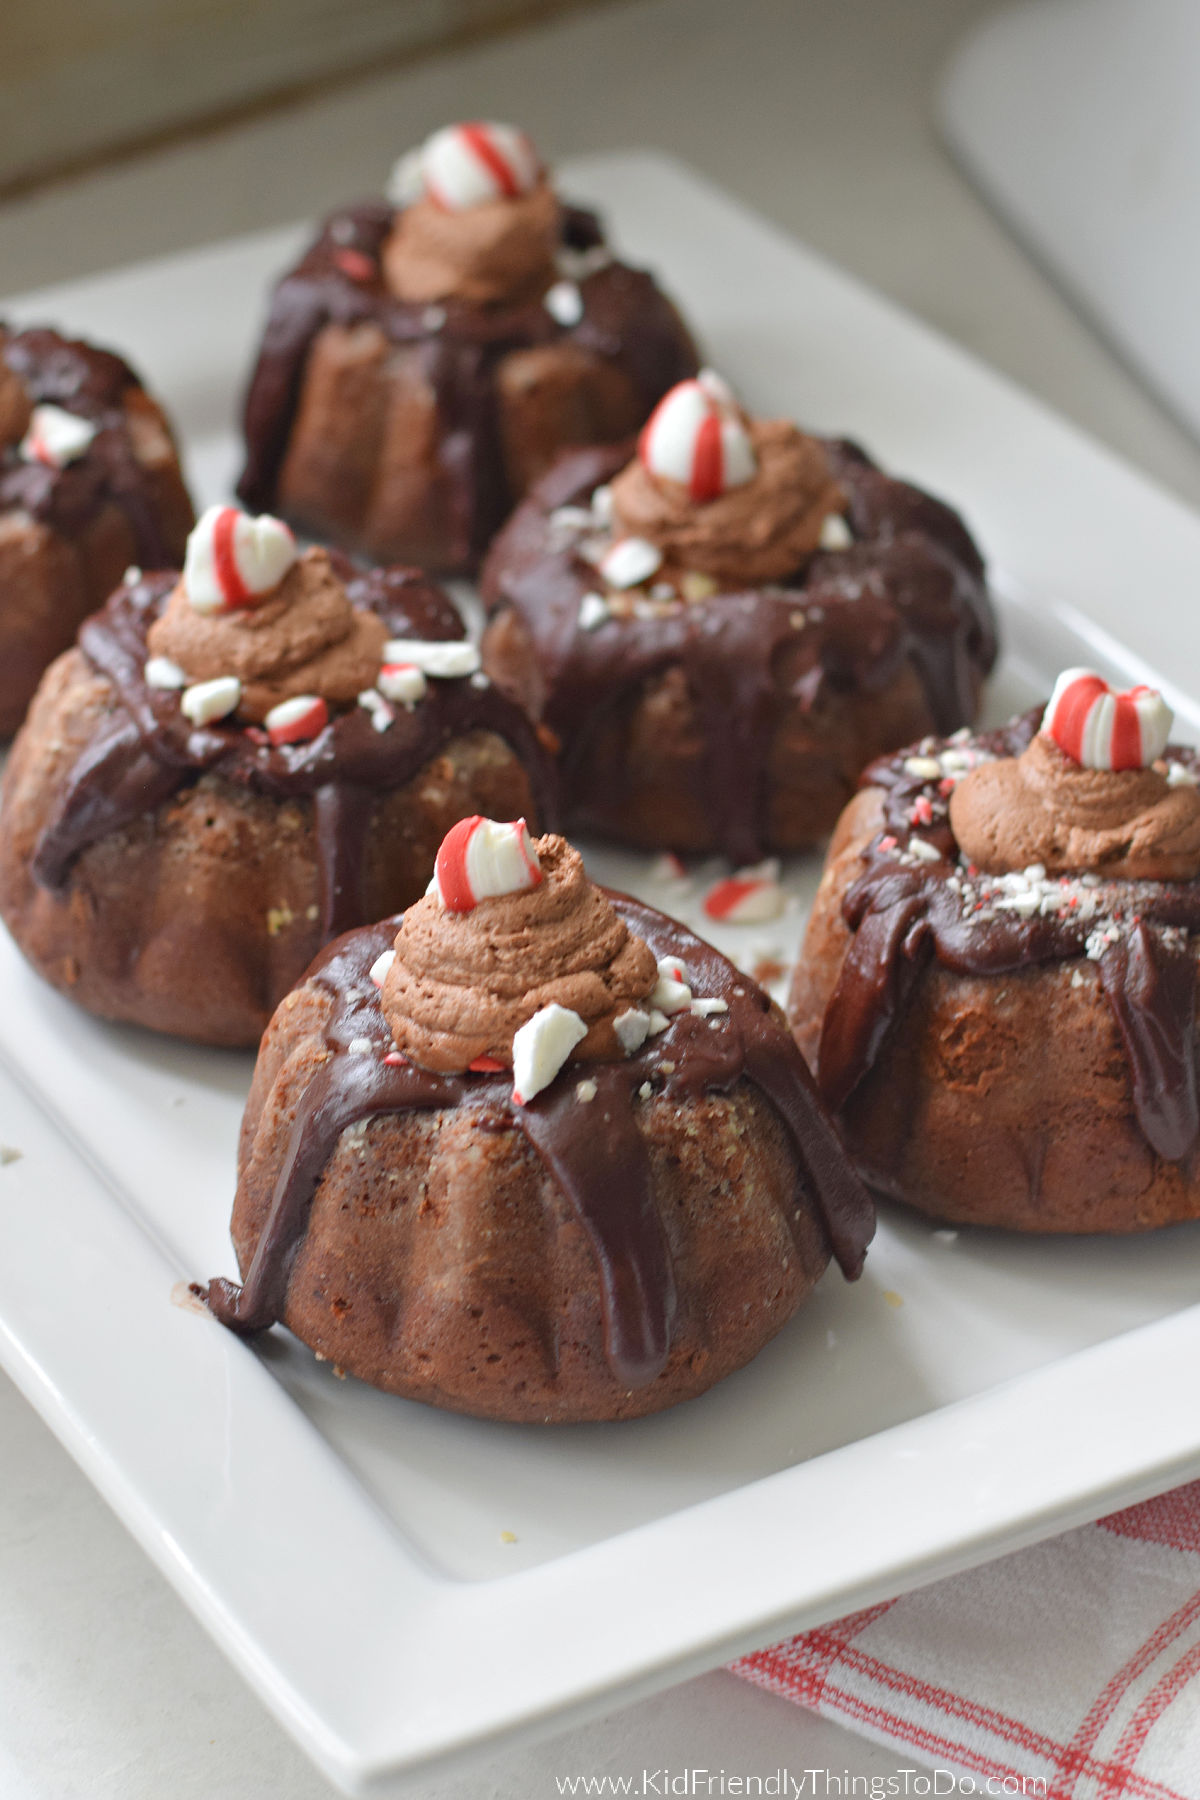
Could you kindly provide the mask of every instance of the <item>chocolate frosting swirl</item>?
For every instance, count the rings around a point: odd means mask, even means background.
[[[384,277],[391,292],[401,301],[425,303],[454,299],[472,305],[516,304],[540,296],[555,279],[555,250],[562,232],[562,208],[552,188],[544,181],[527,194],[499,198],[456,211],[448,211],[426,196],[400,211],[380,253]]]
[[[644,1003],[657,982],[656,958],[645,943],[631,932],[602,890],[587,879],[580,855],[560,836],[545,836],[536,843],[543,879],[533,890],[482,900],[470,912],[448,912],[434,893],[406,911],[394,944],[396,954],[382,989],[383,1009],[399,1049],[421,1068],[459,1072],[484,1055],[511,1066],[513,1034],[540,1008],[554,1002],[578,1014],[589,1029],[569,1060],[613,1059],[625,1055],[613,1027],[617,1016]]]
[[[696,502],[682,484],[652,473],[637,456],[612,481],[613,514],[620,532],[647,539],[662,551],[670,570],[706,573],[726,587],[745,587],[785,579],[817,550],[824,518],[844,507],[846,500],[834,474],[826,444],[786,420],[744,421],[757,462],[754,478],[707,501]]]
[[[146,645],[151,655],[169,657],[195,682],[231,674],[243,683],[238,713],[245,720],[259,723],[278,702],[293,696],[319,695],[332,705],[351,705],[361,691],[375,686],[389,629],[379,614],[353,606],[326,550],[312,547],[301,555],[276,590],[258,604],[216,613],[201,613],[192,606],[181,578],[168,599],[163,613],[149,628]]]
[[[986,871],[1017,871],[1039,863],[1050,874],[1085,871],[1134,880],[1189,880],[1200,873],[1200,790],[1188,783],[1171,786],[1159,768],[1107,771],[1084,768],[1062,752],[1048,734],[1040,731],[1020,757],[985,763],[961,778],[950,799],[950,822],[964,856]]]

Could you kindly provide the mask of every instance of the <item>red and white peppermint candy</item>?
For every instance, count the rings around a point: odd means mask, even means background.
[[[528,136],[510,125],[493,122],[465,122],[442,128],[426,140],[419,153],[420,190],[440,208],[452,213],[502,198],[516,198],[533,190],[541,176],[541,162]],[[393,189],[399,200],[406,187],[411,195],[413,184],[413,165],[402,159],[393,176]]]
[[[427,690],[427,681],[425,675],[415,664],[408,662],[385,662],[381,667],[377,681],[378,690],[389,700],[398,702],[409,707],[413,706],[423,698]]]
[[[322,696],[304,695],[290,698],[276,705],[265,715],[264,726],[272,745],[311,741],[325,728],[329,719],[328,704]]]
[[[193,608],[206,614],[253,606],[276,589],[297,559],[298,551],[292,532],[283,522],[267,514],[255,518],[234,507],[215,505],[206,510],[188,537],[183,579],[186,594]]]
[[[752,479],[758,467],[748,434],[727,384],[707,370],[695,378],[678,383],[661,399],[638,439],[640,460],[651,473],[681,483],[696,502],[706,502]]]
[[[42,404],[33,408],[28,430],[20,446],[20,454],[25,461],[39,462],[46,466],[61,469],[84,455],[95,437],[99,428],[88,420],[52,404]]]
[[[513,1036],[514,1104],[524,1105],[552,1081],[568,1059],[572,1051],[587,1034],[588,1027],[577,1013],[556,1003],[551,1003],[537,1011]]]
[[[1159,691],[1141,684],[1126,691],[1114,690],[1098,673],[1085,668],[1071,668],[1059,675],[1041,726],[1068,758],[1091,770],[1117,771],[1149,767],[1166,749],[1174,715]]]
[[[421,671],[425,676],[436,679],[458,679],[477,673],[482,665],[478,648],[466,639],[439,641],[397,638],[385,641],[383,656],[384,665],[411,666]]]
[[[703,901],[703,910],[708,917],[721,922],[743,924],[764,922],[776,918],[782,912],[786,898],[779,881],[779,863],[770,859],[762,864],[740,870],[733,875],[718,881],[710,888]]]
[[[525,819],[503,823],[475,816],[459,821],[444,838],[436,859],[433,886],[446,910],[460,913],[470,911],[483,899],[530,890],[538,886],[544,876]]]

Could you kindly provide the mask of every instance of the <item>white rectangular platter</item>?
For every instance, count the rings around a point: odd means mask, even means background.
[[[1132,1241],[1034,1242],[981,1232],[944,1235],[889,1211],[858,1285],[832,1277],[755,1364],[697,1403],[633,1425],[536,1431],[442,1415],[337,1379],[281,1332],[250,1349],[180,1299],[186,1279],[234,1271],[227,1233],[237,1127],[250,1061],[99,1024],[41,986],[0,940],[0,1142],[22,1153],[0,1165],[0,1355],[15,1379],[275,1713],[334,1780],[351,1793],[398,1794],[413,1777],[580,1719],[816,1622],[1014,1547],[1200,1472],[1200,1307],[1194,1306],[1200,1225]],[[581,163],[563,172],[566,191],[600,203],[629,255],[656,265],[750,405],[859,436],[886,461],[959,502],[999,568],[1006,653],[988,708],[998,718],[1046,690],[1058,666],[1087,659],[1120,677],[1165,678],[1187,736],[1200,725],[1200,520],[986,370],[669,161],[643,153]],[[269,283],[304,236],[283,230],[9,302],[6,317],[56,322],[126,349],[167,401],[183,432],[199,499],[226,493],[238,460],[232,421]],[[722,939],[739,958],[794,949],[814,867],[797,865],[784,922]],[[645,859],[599,853],[593,867],[698,922],[699,887],[656,890]]]

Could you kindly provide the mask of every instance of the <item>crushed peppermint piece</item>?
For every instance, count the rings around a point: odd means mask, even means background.
[[[613,1024],[614,1032],[626,1056],[634,1055],[645,1041],[650,1032],[650,1014],[641,1008],[632,1008],[626,1010],[615,1018]]]
[[[651,1006],[649,1013],[649,1025],[648,1036],[655,1036],[668,1029],[671,1021],[667,1014],[659,1008]]]
[[[728,1013],[728,1004],[724,999],[713,997],[693,998],[689,1010],[694,1016],[706,1017]]]
[[[302,695],[283,701],[270,710],[263,721],[270,743],[275,746],[312,741],[324,730],[329,721],[328,704],[322,696]]]
[[[830,514],[823,521],[820,534],[819,545],[822,550],[830,552],[841,551],[850,548],[854,541],[852,533],[845,518],[837,514]]]
[[[376,1047],[375,1040],[366,1036],[357,1036],[349,1041],[347,1048],[348,1053],[354,1055],[363,1055],[373,1053]]]
[[[382,988],[383,984],[395,958],[395,949],[388,949],[379,956],[372,965],[369,974],[370,979],[377,988]]]
[[[1195,786],[1200,784],[1200,775],[1195,768],[1190,767],[1172,759],[1168,759],[1166,767],[1166,779],[1169,786],[1173,787],[1185,785]]]
[[[386,700],[398,702],[410,709],[426,696],[428,685],[426,676],[414,662],[390,661],[383,662],[377,677],[377,687]]]
[[[589,1078],[577,1082],[575,1089],[576,1099],[583,1103],[591,1103],[596,1099],[598,1091],[596,1082]]]
[[[496,1073],[504,1071],[507,1065],[498,1059],[485,1054],[474,1058],[468,1065],[468,1071],[476,1073]]]
[[[480,655],[476,646],[466,640],[430,641],[402,638],[389,640],[384,644],[383,659],[385,665],[412,665],[429,677],[436,679],[457,679],[472,675],[480,669]]]
[[[580,602],[578,614],[578,624],[581,630],[590,632],[596,630],[612,618],[612,612],[607,602],[601,594],[593,591],[585,593]]]
[[[784,909],[786,896],[779,880],[779,861],[773,857],[760,864],[736,871],[734,875],[719,880],[707,891],[702,904],[703,910],[708,917],[721,922],[737,924],[761,923],[778,918]]]
[[[584,314],[584,304],[582,295],[576,283],[564,278],[550,287],[543,297],[543,306],[555,321],[568,330],[581,322]]]
[[[639,1098],[644,1101],[650,1099],[653,1094],[653,1089],[651,1081],[647,1080],[642,1083],[637,1091]]]
[[[205,510],[187,539],[182,585],[191,607],[204,615],[252,607],[276,590],[294,565],[299,553],[294,535],[284,522],[270,515],[250,516],[236,507],[215,505]]]
[[[565,534],[589,531],[595,523],[591,509],[577,505],[565,504],[550,512],[547,519],[548,526],[555,532]]]
[[[150,657],[144,666],[143,677],[147,687],[159,690],[180,690],[188,685],[188,678],[185,672],[172,660],[164,656]]]
[[[595,489],[591,496],[590,508],[593,519],[601,525],[609,525],[613,517],[613,499],[611,485],[605,484]]]
[[[923,862],[935,862],[941,860],[941,853],[936,846],[924,839],[914,837],[909,839],[905,852]]]
[[[241,699],[241,683],[235,676],[216,678],[189,686],[183,691],[180,704],[184,715],[195,725],[202,726],[227,717],[235,711]]]
[[[681,577],[680,590],[684,599],[691,603],[697,603],[708,599],[717,593],[719,584],[711,575],[697,571],[688,571]]]
[[[535,889],[543,879],[540,861],[524,819],[502,823],[476,815],[457,822],[446,835],[438,849],[431,888],[447,911],[454,913],[470,912],[480,901]]]
[[[652,880],[661,882],[687,880],[688,872],[686,866],[678,855],[672,852],[667,852],[660,855],[651,866],[650,875]]]
[[[38,462],[55,469],[62,469],[85,454],[97,434],[99,427],[90,421],[53,404],[39,404],[33,408],[28,430],[19,447],[19,455],[27,462]]]
[[[912,777],[923,780],[937,780],[942,772],[941,763],[932,756],[919,755],[907,757],[903,763],[904,772]]]
[[[657,547],[647,539],[631,536],[619,539],[604,553],[599,564],[600,574],[609,585],[619,590],[639,585],[649,579],[661,565],[662,555]]]
[[[513,1104],[525,1105],[554,1080],[575,1047],[587,1034],[588,1027],[580,1016],[572,1010],[552,1002],[537,1011],[513,1036]]]
[[[357,697],[357,704],[369,713],[373,730],[381,733],[387,730],[394,722],[396,716],[393,709],[378,690],[371,689],[362,691]]]

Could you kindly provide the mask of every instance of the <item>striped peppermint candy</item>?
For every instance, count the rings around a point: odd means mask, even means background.
[[[474,815],[457,823],[444,838],[436,859],[433,886],[446,910],[459,913],[470,911],[483,899],[532,890],[543,879],[540,863],[524,818],[505,824]]]
[[[59,470],[85,455],[100,427],[84,418],[52,404],[41,404],[33,408],[28,430],[20,446],[20,455],[26,461],[35,461]]]
[[[322,696],[304,695],[287,699],[268,711],[263,722],[272,745],[279,746],[284,744],[310,741],[318,736],[329,722],[328,704]]]
[[[729,385],[711,371],[705,370],[698,377],[680,382],[665,395],[651,415],[639,439],[639,457],[650,473],[681,483],[697,503],[710,500],[753,479],[758,463]]]
[[[235,507],[215,505],[206,510],[188,537],[183,578],[188,600],[198,612],[209,614],[252,606],[276,589],[297,559],[298,552],[294,536],[285,523],[269,515],[251,517]]]
[[[445,211],[456,212],[502,198],[516,198],[533,190],[541,176],[541,162],[528,136],[510,125],[494,122],[463,122],[443,128],[430,136],[416,153],[412,153],[397,164],[389,187],[389,195],[399,205],[424,195]]]
[[[1127,691],[1114,690],[1099,674],[1086,668],[1070,668],[1058,677],[1041,727],[1067,756],[1087,769],[1117,771],[1149,767],[1165,751],[1174,717],[1159,691],[1141,684]]]

